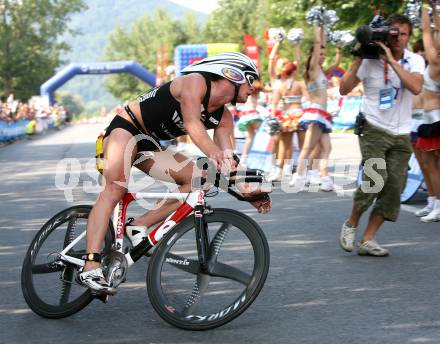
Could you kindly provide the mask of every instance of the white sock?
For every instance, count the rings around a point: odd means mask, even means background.
[[[427,201],[428,205],[433,206],[435,201],[436,201],[436,197],[434,196],[429,196],[427,199]]]
[[[290,175],[291,173],[292,168],[291,167],[289,163],[288,165],[284,165],[283,168],[283,175]]]

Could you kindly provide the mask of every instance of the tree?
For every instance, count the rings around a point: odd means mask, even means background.
[[[219,0],[219,8],[214,11],[208,18],[205,29],[204,36],[208,43],[213,42],[242,43],[244,33],[255,35],[257,26],[256,24],[260,19],[265,17],[268,14],[260,10],[261,6],[265,2],[261,0]]]
[[[67,29],[68,16],[73,13],[78,12],[85,7],[82,0],[0,0],[0,95],[7,96],[12,93],[18,98],[25,100],[39,92],[39,86],[51,76],[60,63],[60,52],[69,49],[66,44],[57,40]]]
[[[309,9],[316,5],[323,5],[329,10],[335,10],[340,20],[330,29],[335,30],[349,30],[354,33],[357,28],[370,22],[376,9],[381,13],[383,9],[385,17],[393,13],[398,12],[402,13],[406,4],[402,1],[362,0],[325,0],[321,1],[315,0],[310,1],[300,0],[268,0],[270,6],[268,21],[272,27],[277,27],[281,26],[287,29],[295,27],[303,28],[305,32],[305,40],[302,44],[303,52],[307,52],[312,43],[313,35],[312,25],[306,22],[306,15]],[[327,64],[331,63],[334,55],[334,47],[329,44],[327,55]],[[349,66],[350,58],[350,48],[343,50],[345,58],[343,65]],[[290,54],[289,47],[284,46],[284,53]],[[303,61],[307,58],[307,54],[303,54]]]
[[[192,12],[187,12],[184,17],[182,24],[182,31],[184,36],[183,39],[186,45],[187,44],[195,44],[202,43],[203,41],[202,31],[199,25],[195,16]]]
[[[56,97],[56,103],[63,106],[73,115],[78,115],[84,111],[84,105],[80,96],[71,94],[66,92],[56,92],[55,99]]]
[[[130,31],[125,31],[121,27],[117,27],[110,35],[109,43],[105,51],[105,60],[134,60],[152,71],[156,71],[156,52],[166,44],[168,48],[168,55],[172,54],[176,45],[186,43],[188,38],[184,31],[180,22],[169,17],[164,10],[158,9],[152,17],[146,15],[133,24]],[[148,86],[142,81],[128,74],[119,74],[109,77],[105,85],[110,93],[117,98],[124,100],[129,100],[145,92]]]

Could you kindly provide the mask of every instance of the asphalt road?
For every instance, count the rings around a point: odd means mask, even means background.
[[[134,265],[119,293],[106,304],[95,301],[81,312],[63,320],[50,320],[41,318],[30,311],[23,298],[20,286],[21,265],[29,243],[42,224],[55,213],[73,204],[92,203],[96,196],[84,184],[92,179],[82,175],[76,183],[75,178],[59,180],[55,179],[57,167],[61,159],[79,159],[83,170],[88,159],[94,155],[94,139],[100,124],[70,127],[0,148],[0,272],[0,343],[7,343],[295,343],[326,344],[359,343],[440,343],[440,299],[439,295],[440,223],[422,224],[413,214],[414,209],[422,207],[423,192],[405,207],[397,223],[385,223],[377,239],[392,252],[389,258],[362,257],[342,251],[338,245],[339,230],[351,207],[350,186],[346,186],[346,195],[318,192],[285,193],[278,186],[273,193],[274,210],[266,215],[260,215],[248,205],[233,201],[229,195],[221,194],[210,202],[213,206],[232,207],[245,211],[258,221],[266,233],[271,251],[271,266],[265,287],[256,301],[243,315],[223,327],[206,332],[188,332],[171,327],[157,316],[149,303],[145,285],[146,261]],[[65,185],[77,185],[71,194]],[[336,150],[342,137],[337,136]],[[347,149],[347,144],[340,144],[341,149]],[[356,158],[356,154],[349,153],[349,158]],[[341,158],[345,151],[338,151]]]

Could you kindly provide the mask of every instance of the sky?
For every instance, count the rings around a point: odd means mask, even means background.
[[[219,0],[169,0],[171,1],[182,6],[205,13],[209,14],[211,12],[216,9],[218,1]]]

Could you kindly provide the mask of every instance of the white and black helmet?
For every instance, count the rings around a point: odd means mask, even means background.
[[[215,74],[223,77],[235,84],[243,84],[247,81],[252,86],[253,81],[259,79],[259,73],[256,65],[249,57],[241,53],[235,52],[228,52],[226,53],[222,53],[205,58],[186,67],[180,73],[185,74],[196,72],[205,72]]]

